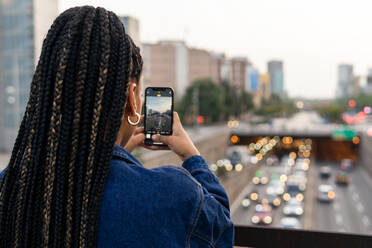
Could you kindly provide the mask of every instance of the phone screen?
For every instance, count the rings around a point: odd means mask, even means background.
[[[173,113],[173,89],[166,87],[162,88],[152,87],[147,87],[145,93],[145,129],[146,139],[151,139],[152,134],[168,135],[172,135]]]

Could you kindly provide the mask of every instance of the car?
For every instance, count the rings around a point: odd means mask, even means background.
[[[321,184],[323,185],[319,185],[318,190],[317,197],[318,201],[323,202],[329,203],[333,201],[335,197],[335,192],[332,186],[331,185]]]
[[[299,229],[301,228],[301,224],[299,220],[297,218],[293,217],[283,217],[280,222],[280,227],[287,228],[292,228]]]
[[[291,198],[295,198],[300,201],[303,201],[304,199],[303,188],[301,187],[305,187],[297,180],[288,180],[286,189],[286,193],[283,194],[283,198],[285,201],[289,201]]]
[[[242,199],[241,203],[242,207],[246,209],[247,207],[248,209],[251,204],[250,196],[249,194],[247,195]]]
[[[262,199],[261,203],[264,204],[268,204],[273,207],[275,208],[280,206],[281,202],[281,200],[279,196],[275,194],[267,194],[264,199]]]
[[[284,192],[285,188],[285,184],[281,181],[277,179],[272,179],[268,185],[267,184],[266,192],[267,194],[276,195],[282,195]]]
[[[351,159],[342,159],[340,165],[340,169],[343,170],[351,170],[353,167],[353,163]]]
[[[277,156],[273,155],[270,156],[270,157],[266,159],[265,164],[269,166],[274,166],[279,164],[279,160]]]
[[[257,170],[254,177],[253,176],[252,182],[256,185],[260,184],[264,185],[268,183],[269,179],[268,178],[264,172],[260,170]]]
[[[229,157],[229,161],[230,160],[232,165],[240,164],[241,162],[241,154],[237,151],[233,151]]]
[[[288,216],[300,216],[303,214],[304,210],[303,205],[300,201],[295,198],[292,198],[284,205],[283,209],[283,213]]]
[[[302,160],[300,161],[296,161],[295,165],[294,166],[294,171],[302,171],[304,172],[308,170],[309,168],[309,164],[306,162]]]
[[[254,214],[251,218],[251,222],[254,224],[263,224],[268,225],[272,223],[273,219],[273,212],[271,206],[267,204],[257,204],[255,208],[255,210]]]
[[[348,185],[350,181],[349,176],[347,173],[343,172],[337,172],[336,174],[335,181],[337,184],[346,186]]]
[[[331,170],[329,166],[322,166],[319,171],[319,174],[321,178],[325,178],[326,179],[330,177],[331,175]]]

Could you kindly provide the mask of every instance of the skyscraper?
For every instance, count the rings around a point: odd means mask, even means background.
[[[239,92],[244,91],[245,89],[247,76],[246,78],[246,70],[250,63],[245,57],[233,57],[235,58],[231,58],[231,80],[230,85],[234,88]]]
[[[4,0],[0,2],[0,107],[0,150],[5,151],[10,151],[15,140],[21,119],[24,113],[28,98],[30,84],[36,63],[40,55],[43,40],[52,22],[58,13],[58,7],[57,0]]]
[[[354,85],[354,81],[353,66],[348,64],[340,64],[338,67],[338,81],[337,88],[336,97],[344,97],[351,96],[353,92]]]
[[[281,61],[273,60],[268,62],[268,70],[270,81],[271,93],[274,94],[284,95],[284,79],[283,66],[283,62]]]
[[[367,81],[365,87],[363,89],[363,93],[368,94],[372,94],[372,68],[369,68],[368,71],[367,77]]]

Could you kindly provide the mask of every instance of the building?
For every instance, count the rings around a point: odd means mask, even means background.
[[[219,85],[221,85],[223,81],[223,67],[226,59],[224,54],[222,53],[216,53],[212,52],[211,55],[211,77],[213,81],[214,82]]]
[[[283,63],[282,61],[274,60],[268,62],[268,72],[270,77],[270,81],[271,93],[273,94],[284,95],[284,80]]]
[[[348,64],[340,64],[338,67],[338,81],[337,86],[336,97],[340,98],[341,97],[346,97],[351,96],[353,95],[354,81],[353,66]]]
[[[124,26],[127,33],[132,39],[137,46],[141,48],[140,35],[140,25],[138,19],[135,18],[130,16],[121,16],[120,18]]]
[[[246,72],[246,78],[245,91],[250,92],[254,94],[258,91],[259,87],[259,80],[260,76],[259,75],[259,71],[251,65],[247,65]]]
[[[264,74],[259,74],[259,83],[258,88],[253,97],[253,102],[255,107],[257,108],[261,107],[262,101],[264,100],[266,101],[270,99],[271,92],[270,79],[270,75],[267,73],[262,73]]]
[[[360,83],[361,77],[359,76],[355,76],[353,82],[351,95],[354,96],[359,96],[360,94],[361,89],[360,87]]]
[[[372,68],[369,68],[368,70],[367,77],[367,81],[365,87],[363,89],[363,93],[368,94],[372,94]]]
[[[0,106],[0,151],[7,151],[11,150],[17,134],[20,123],[24,113],[28,98],[30,86],[35,66],[41,52],[42,42],[51,24],[58,14],[58,4],[57,0],[8,0],[4,1],[0,1]]]
[[[191,85],[195,80],[203,78],[211,78],[212,80],[212,57],[210,52],[206,50],[202,49],[193,48],[189,48],[188,51],[188,62],[189,76],[188,78]]]
[[[162,41],[155,44],[143,44],[144,70],[143,74],[144,76],[145,87],[151,86],[158,87],[165,86],[174,88],[175,93],[175,98],[178,100],[182,98],[189,84],[189,66],[188,57],[189,55],[187,45],[182,41]]]
[[[245,90],[246,82],[246,70],[248,65],[250,65],[250,64],[246,58],[242,57],[236,57],[231,59],[231,70],[230,85],[234,88],[239,92],[243,91]]]

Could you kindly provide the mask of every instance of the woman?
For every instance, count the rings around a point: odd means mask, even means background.
[[[174,116],[173,136],[156,136],[153,140],[161,140],[184,161],[182,167],[170,166],[147,170],[129,152],[144,141],[143,129],[135,127],[139,122],[141,107],[141,82],[142,60],[139,50],[125,32],[123,25],[115,14],[104,9],[85,6],[69,9],[60,15],[52,25],[43,44],[42,52],[32,82],[29,100],[12,153],[8,167],[2,173],[0,184],[0,247],[223,247],[232,247],[233,225],[229,218],[228,200],[224,190],[214,175],[208,170],[207,165],[183,129],[176,113]]]

